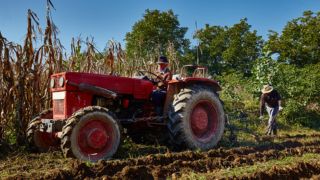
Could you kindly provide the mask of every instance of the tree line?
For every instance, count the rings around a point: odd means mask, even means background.
[[[277,61],[300,67],[320,62],[320,12],[305,11],[302,16],[289,21],[284,27],[281,33],[270,30],[268,35],[268,39],[264,40],[257,31],[252,29],[246,18],[242,19],[236,24],[229,26],[210,25],[208,24],[194,33],[194,38],[199,41],[199,47],[190,47],[190,40],[186,39],[185,35],[188,29],[187,27],[181,27],[177,15],[171,10],[167,11],[151,10],[147,9],[141,19],[133,25],[132,31],[127,33],[125,38],[126,42],[126,50],[128,59],[134,59],[141,58],[150,59],[153,55],[168,54],[167,49],[170,43],[173,43],[177,55],[181,62],[189,63],[196,59],[196,53],[198,48],[200,60],[200,64],[209,66],[212,73],[220,74],[223,72],[232,70],[246,74],[252,73],[252,69],[256,60],[265,56],[264,52],[276,54]]]

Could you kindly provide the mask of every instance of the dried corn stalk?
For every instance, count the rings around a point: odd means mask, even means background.
[[[88,38],[84,41],[79,38],[73,38],[71,44],[71,55],[68,57],[64,56],[63,47],[57,37],[58,29],[53,22],[50,10],[54,7],[50,0],[47,0],[46,26],[43,34],[39,24],[39,19],[35,13],[28,9],[27,18],[27,32],[23,46],[11,43],[0,34],[0,133],[0,138],[6,138],[8,134],[15,133],[17,143],[22,145],[25,135],[25,130],[29,121],[31,120],[33,116],[42,111],[51,107],[51,95],[49,85],[50,76],[54,73],[65,71],[87,72],[105,74],[125,76],[129,77],[133,76],[138,69],[142,70],[153,71],[157,68],[157,64],[155,63],[160,55],[160,46],[153,50],[146,58],[142,58],[137,52],[135,58],[130,60],[126,59],[126,54],[121,45],[113,40],[107,42],[108,47],[104,53],[99,52],[94,44],[93,38]],[[171,62],[171,67],[174,71],[180,66],[174,48],[173,43],[169,43],[167,54]],[[34,46],[35,42],[40,39],[42,44],[38,48]]]

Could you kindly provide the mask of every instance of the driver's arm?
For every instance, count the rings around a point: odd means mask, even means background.
[[[164,81],[168,81],[172,80],[172,73],[169,71],[162,76]]]

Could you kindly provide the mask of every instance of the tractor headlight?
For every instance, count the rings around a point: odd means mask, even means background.
[[[63,87],[65,82],[64,77],[60,77],[58,83],[59,87]]]
[[[53,78],[51,78],[50,83],[50,88],[54,88],[55,86],[55,79]]]

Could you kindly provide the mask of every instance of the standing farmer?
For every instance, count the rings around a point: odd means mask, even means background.
[[[267,111],[269,116],[268,125],[266,133],[268,135],[275,135],[277,134],[277,130],[276,117],[279,111],[280,111],[284,108],[281,107],[281,98],[279,94],[276,90],[274,90],[272,86],[268,85],[264,85],[261,91],[262,93],[260,100],[260,115],[259,119],[262,119],[264,110],[266,108]]]

